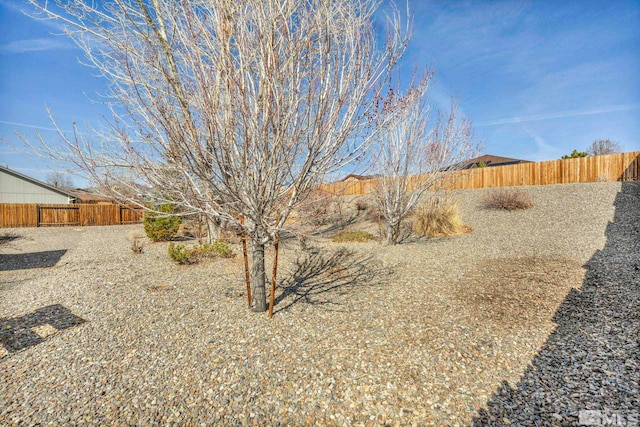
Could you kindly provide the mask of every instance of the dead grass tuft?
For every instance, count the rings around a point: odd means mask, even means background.
[[[131,249],[134,254],[142,254],[145,246],[145,241],[144,236],[143,236],[139,234],[133,234],[131,237]]]
[[[434,237],[442,237],[472,232],[472,229],[464,224],[460,217],[457,202],[447,196],[432,199],[418,207],[414,213],[412,227],[413,232],[421,236]]]
[[[522,209],[528,209],[533,207],[533,202],[530,194],[523,190],[517,189],[498,188],[490,191],[486,194],[483,200],[483,203],[486,208],[493,209],[502,209],[512,211]]]

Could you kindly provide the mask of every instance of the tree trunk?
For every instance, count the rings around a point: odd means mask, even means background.
[[[207,219],[208,241],[209,244],[213,244],[212,243],[220,238],[220,225],[214,221],[210,219]]]
[[[251,309],[256,312],[263,312],[267,310],[266,293],[266,285],[265,262],[264,254],[265,250],[265,245],[252,240],[252,267],[251,271],[252,287],[252,300]]]
[[[397,244],[397,240],[399,235],[399,229],[400,223],[398,222],[399,223],[395,224],[388,223],[387,230],[387,244],[389,245],[393,245]]]

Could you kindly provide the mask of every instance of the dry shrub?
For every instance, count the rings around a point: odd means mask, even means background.
[[[297,214],[300,222],[314,226],[322,226],[329,225],[343,227],[353,222],[357,214],[348,205],[344,198],[332,194],[321,190],[314,190],[309,195],[297,208]]]
[[[299,206],[298,211],[299,218],[314,225],[323,225],[329,222],[330,213],[332,202],[335,196],[320,190],[313,190]]]
[[[195,215],[184,218],[178,234],[188,238],[195,238],[199,244],[204,244],[209,241],[213,243],[217,240],[221,240],[233,244],[237,244],[241,243],[241,235],[238,229],[233,228],[228,222],[212,222],[208,225],[206,218],[201,215]],[[209,235],[211,232],[211,238]]]
[[[414,233],[422,236],[435,237],[441,237],[472,232],[472,229],[464,224],[460,217],[458,209],[457,202],[448,197],[439,197],[430,200],[416,208],[413,217],[412,229]]]
[[[133,234],[131,238],[131,249],[134,254],[142,254],[145,244],[144,238],[142,235],[134,234]]]
[[[206,221],[199,215],[191,215],[193,216],[184,217],[178,234],[185,237],[191,238],[195,238],[201,243],[207,235],[208,230]]]
[[[500,188],[489,191],[485,196],[483,200],[483,203],[486,208],[493,209],[502,209],[511,211],[521,209],[528,209],[534,206],[530,194],[523,190],[517,189],[512,189]]]
[[[375,222],[377,223],[385,220],[385,219],[380,210],[377,206],[371,206],[368,210],[367,208],[366,214],[364,218],[367,221]]]
[[[371,209],[371,207],[368,203],[361,201],[357,201],[355,205],[356,211],[366,211]]]
[[[337,243],[358,242],[365,242],[375,240],[375,236],[367,231],[344,231],[334,235],[331,239],[332,241]]]

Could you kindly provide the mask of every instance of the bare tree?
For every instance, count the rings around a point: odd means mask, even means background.
[[[477,143],[472,134],[471,121],[459,117],[457,101],[452,100],[450,111],[446,113],[437,113],[434,121],[430,120],[431,108],[428,103],[428,85],[432,76],[431,72],[424,77],[419,85],[412,85],[405,95],[400,96],[391,90],[383,103],[387,116],[387,125],[377,136],[375,170],[379,177],[373,194],[375,202],[386,223],[386,240],[388,244],[395,244],[399,241],[402,220],[411,212],[430,189],[434,189],[445,174],[461,167],[464,161],[478,155]]]
[[[381,44],[373,20],[378,0],[263,0],[259,1],[239,0],[118,0],[102,3],[57,1],[55,10],[47,2],[32,0],[44,19],[57,19],[66,25],[66,32],[83,49],[89,61],[110,84],[113,118],[102,138],[87,139],[77,130],[71,135],[60,132],[64,145],[56,151],[105,188],[117,189],[122,170],[134,171],[136,182],[156,189],[144,195],[146,202],[172,202],[186,214],[202,213],[216,223],[224,222],[250,238],[252,246],[252,310],[266,311],[264,246],[272,242],[283,227],[290,212],[323,176],[358,158],[377,132],[373,123],[379,123],[376,101],[392,68],[405,52],[409,34],[397,10],[387,17],[387,40]],[[57,149],[49,146],[49,155]]]
[[[619,143],[608,139],[597,139],[588,147],[587,151],[590,156],[597,156],[602,155],[613,154],[622,152],[622,148]]]
[[[64,189],[70,189],[74,188],[74,184],[73,179],[69,176],[61,172],[52,172],[47,175],[46,180],[47,183],[57,188]]]

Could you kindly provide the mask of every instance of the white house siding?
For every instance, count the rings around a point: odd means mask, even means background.
[[[60,193],[13,175],[0,169],[0,203],[30,203],[53,204],[67,204],[72,202],[67,195]]]

